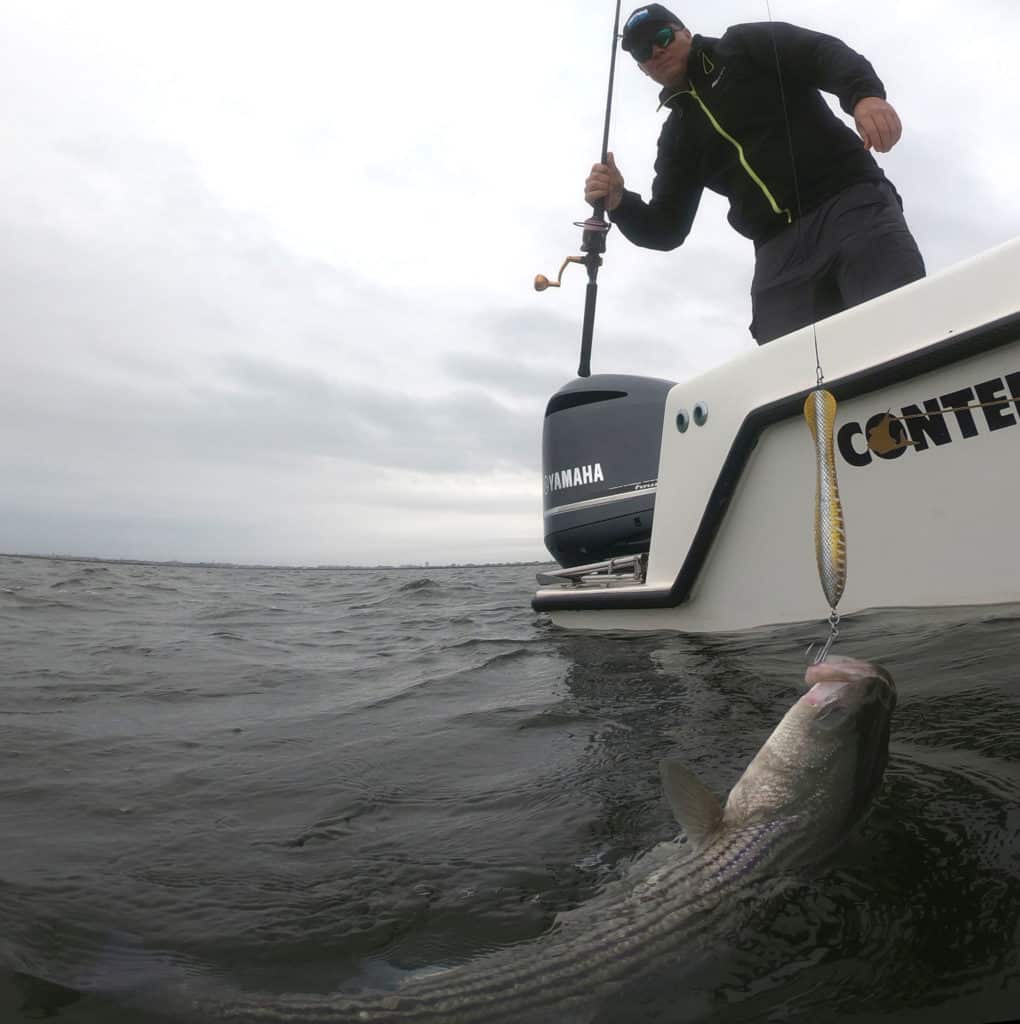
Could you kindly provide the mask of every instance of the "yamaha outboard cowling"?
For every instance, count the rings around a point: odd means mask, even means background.
[[[666,395],[675,382],[629,375],[603,374],[573,380],[558,391],[547,404],[543,434],[544,540],[554,559],[565,568],[649,551]]]

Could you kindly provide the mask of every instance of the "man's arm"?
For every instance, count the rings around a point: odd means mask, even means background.
[[[887,102],[884,86],[869,61],[836,37],[780,22],[740,25],[730,29],[724,38],[740,48],[761,68],[774,71],[778,61],[784,77],[836,95],[844,111],[854,117],[856,126],[866,148],[887,152],[901,137],[902,126],[895,109]]]
[[[585,199],[590,203],[604,197],[610,219],[631,242],[642,247],[664,251],[672,250],[683,243],[690,231],[700,202],[702,187],[693,177],[687,161],[666,157],[663,152],[672,147],[660,137],[659,154],[656,161],[651,200],[647,203],[635,192],[625,189],[623,177],[616,166],[612,154],[608,154],[608,163],[594,165],[585,185]]]
[[[654,198],[646,204],[637,193],[625,189],[620,205],[610,213],[610,219],[632,243],[647,248],[663,251],[675,249],[685,241],[690,231],[700,202],[701,192],[700,187],[685,200],[679,197],[666,201]]]

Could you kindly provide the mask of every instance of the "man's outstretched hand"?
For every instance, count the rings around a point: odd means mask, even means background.
[[[888,152],[901,139],[902,127],[899,117],[890,103],[878,97],[865,97],[855,105],[853,114],[857,130],[867,149],[872,149],[882,153]]]

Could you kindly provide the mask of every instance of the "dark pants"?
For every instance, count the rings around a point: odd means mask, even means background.
[[[758,248],[751,292],[753,319],[749,330],[760,345],[925,276],[923,259],[905,221],[897,193],[888,181],[853,185],[823,205],[811,211]]]

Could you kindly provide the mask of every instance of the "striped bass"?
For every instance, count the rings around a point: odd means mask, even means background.
[[[169,986],[158,997],[159,1013],[197,1024],[519,1024],[543,1021],[590,1022],[606,999],[645,969],[691,942],[701,946],[712,932],[713,911],[756,878],[817,860],[835,848],[867,812],[884,773],[895,690],[890,673],[877,665],[853,659],[834,658],[806,669],[807,692],[791,707],[743,773],[723,804],[683,766],[669,759],[660,765],[666,796],[686,834],[654,848],[635,861],[629,873],[580,908],[561,915],[545,935],[411,981],[394,991],[360,995],[283,996],[216,992],[194,980]]]

